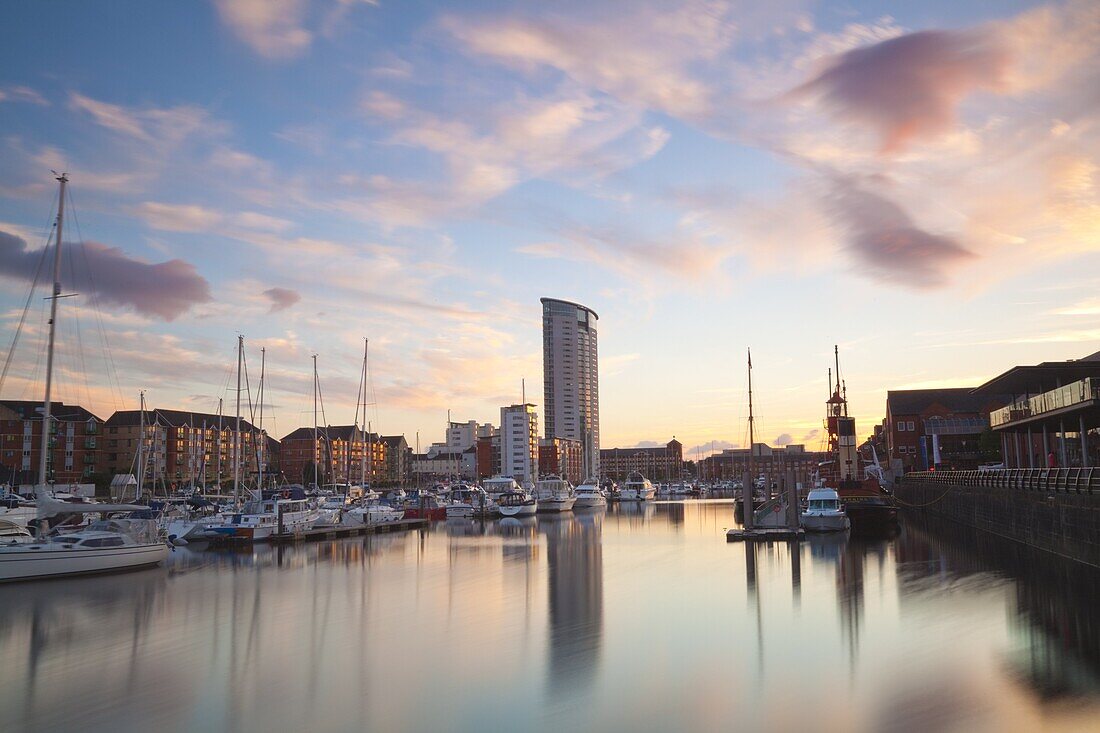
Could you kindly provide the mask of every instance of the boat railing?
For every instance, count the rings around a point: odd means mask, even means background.
[[[935,484],[1041,492],[1089,494],[1100,493],[1100,468],[1088,467],[1071,468],[1005,469],[978,471],[936,471],[912,472],[905,475],[902,481],[918,481]]]

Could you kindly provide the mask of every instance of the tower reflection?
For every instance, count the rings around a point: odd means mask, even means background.
[[[599,659],[603,624],[602,512],[579,512],[574,515],[538,517],[538,528],[547,538],[549,622],[549,683],[552,694],[589,685],[594,676]]]

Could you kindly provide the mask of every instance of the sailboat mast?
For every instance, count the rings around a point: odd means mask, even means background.
[[[749,468],[750,480],[755,481],[754,454],[754,421],[752,395],[752,376],[751,347],[748,351],[748,391],[749,413],[748,419],[749,431]]]
[[[240,462],[240,446],[241,442],[240,427],[240,407],[241,375],[243,355],[243,335],[238,335],[238,355],[237,378],[236,405],[236,414],[235,425],[233,466],[234,476],[233,480],[234,490],[234,502],[239,502]]]
[[[364,353],[361,380],[360,394],[358,398],[362,403],[364,423],[366,423],[366,394],[367,364],[369,343],[369,339],[364,338]],[[360,467],[360,487],[365,489],[366,483],[366,456],[361,454]],[[369,433],[366,439],[369,440]]]
[[[44,401],[39,470],[39,484],[45,488],[47,482],[48,460],[50,444],[51,397],[55,340],[58,302],[61,291],[61,257],[64,205],[68,175],[62,174],[57,177],[60,186],[56,232],[56,241],[54,257],[54,278],[49,329]]]
[[[265,366],[266,348],[261,348],[261,369],[259,389],[258,432],[259,447],[257,454],[258,484],[262,499],[263,483],[264,453],[266,441],[263,429],[263,409]]]
[[[318,441],[318,425],[317,421],[318,417],[317,393],[318,389],[317,360],[317,354],[312,355],[313,365],[313,438],[314,470],[314,489],[319,488],[319,468]]]
[[[216,464],[216,487],[220,495],[221,492],[221,483],[222,471],[221,460],[222,456],[223,424],[223,399],[219,397],[218,406],[218,417],[217,438],[216,445],[217,449]]]
[[[143,484],[145,472],[144,458],[145,446],[145,423],[144,416],[145,410],[144,391],[139,391],[139,436],[137,460],[137,471],[138,475],[135,499],[140,499],[143,488]]]

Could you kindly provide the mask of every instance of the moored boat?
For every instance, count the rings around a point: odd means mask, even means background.
[[[629,501],[646,501],[654,499],[656,491],[652,483],[640,473],[634,472],[629,475],[626,482],[620,490],[619,495],[619,500],[624,502]]]
[[[838,349],[834,347],[837,375],[832,394],[827,401],[827,416],[825,424],[829,437],[829,445],[835,459],[818,464],[821,487],[835,489],[842,507],[850,520],[852,534],[877,535],[893,531],[897,525],[897,506],[895,497],[874,476],[860,473],[864,463],[857,448],[855,419],[849,416],[846,388],[840,380]],[[830,374],[830,385],[834,384]]]
[[[535,514],[538,508],[536,499],[523,489],[518,487],[514,490],[505,492],[499,495],[496,502],[499,513],[505,517],[514,517],[531,516]]]
[[[807,507],[800,515],[801,527],[810,532],[840,532],[848,530],[850,526],[850,520],[841,505],[838,494],[835,490],[826,488],[818,488],[810,491],[807,497]]]
[[[539,480],[536,486],[537,512],[560,512],[571,511],[574,507],[576,500],[575,490],[567,480],[555,475],[549,475]]]
[[[576,501],[574,505],[574,509],[607,507],[607,498],[595,479],[592,479],[576,487],[575,492]]]

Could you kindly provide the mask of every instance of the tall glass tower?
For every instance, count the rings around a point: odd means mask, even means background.
[[[545,437],[550,438],[564,438],[578,441],[582,448],[582,471],[586,478],[599,477],[599,388],[598,383],[597,314],[585,305],[543,297],[544,399]]]

